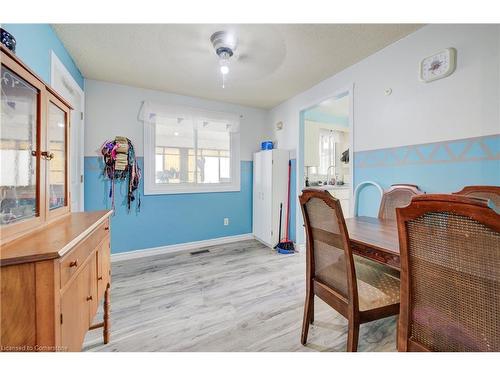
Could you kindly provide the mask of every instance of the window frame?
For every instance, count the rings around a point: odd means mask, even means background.
[[[51,170],[50,165],[47,165],[46,170],[46,202],[45,202],[47,213],[47,217],[50,219],[56,218],[70,212],[70,204],[71,200],[70,195],[70,183],[69,158],[70,154],[69,150],[70,120],[70,110],[56,97],[53,94],[49,93],[46,113],[47,119],[46,136],[46,149],[50,150],[49,126],[48,121],[50,104],[52,104],[63,112],[65,117],[64,140],[64,149],[63,154],[65,157],[63,168],[64,176],[64,205],[50,209],[50,174]]]
[[[180,183],[172,184],[156,182],[156,122],[144,122],[144,195],[158,195],[204,193],[231,192],[241,191],[241,184],[240,167],[241,163],[240,154],[240,132],[229,132],[230,136],[230,163],[231,183]]]

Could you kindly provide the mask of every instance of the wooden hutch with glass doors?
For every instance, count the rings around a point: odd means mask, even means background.
[[[70,205],[69,136],[71,105],[39,78],[11,51],[1,45],[0,190],[0,351],[77,351],[81,349],[85,335],[89,329],[102,327],[105,344],[109,339],[110,237],[109,211],[71,213]],[[104,300],[103,322],[93,324],[100,300]]]

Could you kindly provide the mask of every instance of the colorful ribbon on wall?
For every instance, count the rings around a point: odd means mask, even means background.
[[[103,156],[104,166],[103,175],[111,180],[109,195],[112,201],[112,209],[115,210],[115,180],[128,180],[127,204],[127,208],[130,213],[131,203],[137,199],[137,210],[140,210],[141,201],[139,192],[136,197],[136,190],[138,189],[141,177],[141,170],[138,166],[133,145],[131,141],[125,137],[118,136],[112,141],[108,140],[101,146],[101,153]]]

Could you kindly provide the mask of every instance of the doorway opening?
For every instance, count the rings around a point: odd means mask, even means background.
[[[299,129],[299,143],[297,169],[297,179],[298,193],[307,186],[327,190],[335,197],[340,200],[344,216],[351,217],[354,211],[353,186],[354,177],[353,158],[353,92],[352,87],[341,90],[329,97],[312,104],[300,112]],[[305,239],[304,227],[300,207],[297,211],[297,244],[304,244]]]

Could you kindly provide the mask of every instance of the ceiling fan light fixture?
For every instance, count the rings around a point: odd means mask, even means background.
[[[236,43],[237,43],[236,39],[233,35],[226,31],[217,31],[211,35],[210,40],[215,50],[217,55],[225,52],[232,56],[234,51],[236,47]]]
[[[213,34],[210,38],[212,44],[216,54],[219,59],[220,68],[219,68],[222,75],[222,88],[225,88],[225,84],[226,78],[229,72],[229,63],[231,58],[234,54],[234,50],[236,47],[236,38],[231,34],[225,31],[218,31]]]
[[[222,47],[218,47],[216,50],[216,54],[222,59],[228,59],[233,56],[234,53],[232,49],[228,47],[224,46]]]

